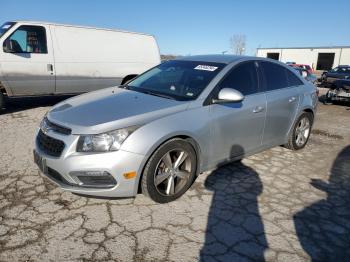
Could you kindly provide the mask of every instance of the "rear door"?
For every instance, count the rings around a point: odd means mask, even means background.
[[[237,156],[256,150],[261,146],[266,110],[266,103],[265,94],[259,90],[259,86],[257,74],[257,64],[253,61],[247,61],[235,66],[224,78],[215,89],[213,97],[217,97],[217,95],[222,88],[232,88],[238,90],[245,96],[243,101],[238,103],[223,103],[210,105],[210,116],[212,120],[211,159],[215,162],[224,161]]]
[[[51,38],[49,28],[48,26],[40,25],[20,25],[10,36],[5,39],[0,51],[3,59],[2,64],[2,70],[5,78],[14,96],[15,95],[32,95],[51,94],[55,92],[55,86],[54,61]]]
[[[290,129],[295,119],[297,113],[300,97],[301,90],[303,83],[294,73],[280,65],[271,62],[261,61],[260,63],[261,76],[266,96],[267,104],[266,119],[263,138],[263,146],[272,146],[285,143],[287,137]]]

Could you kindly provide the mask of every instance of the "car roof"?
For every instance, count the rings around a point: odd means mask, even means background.
[[[252,58],[247,56],[229,55],[218,54],[216,55],[199,55],[180,57],[175,60],[191,61],[195,61],[202,62],[200,61],[207,62],[212,62],[229,64],[246,58]]]

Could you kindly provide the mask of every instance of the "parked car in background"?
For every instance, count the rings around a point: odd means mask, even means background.
[[[350,77],[350,66],[346,65],[341,65],[329,71],[324,72],[321,77],[321,81],[323,85],[328,86],[333,86],[333,83],[337,80],[342,79],[346,79]]]
[[[306,144],[310,135],[316,108],[317,97],[314,85],[300,77],[293,69],[277,61],[262,58],[224,55],[211,55],[209,56],[191,56],[165,62],[142,74],[124,86],[108,88],[71,98],[54,106],[44,118],[37,133],[34,154],[34,159],[43,174],[65,190],[82,194],[109,197],[126,197],[135,196],[140,188],[143,193],[155,201],[162,203],[172,201],[184,194],[191,185],[196,175],[225,163],[283,144],[289,149],[296,150],[303,148]]]
[[[293,69],[297,71],[300,76],[301,76],[308,81],[314,84],[315,86],[317,82],[317,78],[316,75],[315,75],[311,73],[307,70],[303,68],[297,67],[293,67]]]
[[[301,68],[306,70],[311,74],[315,73],[314,72],[312,68],[308,65],[304,64],[289,64],[290,66],[295,67]]]
[[[160,63],[160,53],[155,39],[152,35],[115,30],[28,21],[18,21],[14,22],[7,22],[0,28],[0,110],[3,105],[5,97],[24,96],[34,96],[64,94],[76,94],[91,91],[124,83],[139,74]]]
[[[331,86],[326,94],[324,101],[327,105],[327,103],[331,103],[335,101],[350,101],[350,78],[348,79],[337,80],[333,82],[332,86]]]

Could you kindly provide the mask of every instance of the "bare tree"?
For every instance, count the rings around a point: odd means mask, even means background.
[[[233,35],[230,39],[230,47],[232,50],[234,54],[239,55],[243,55],[245,51],[246,43],[246,36],[241,34],[235,34],[237,35]]]

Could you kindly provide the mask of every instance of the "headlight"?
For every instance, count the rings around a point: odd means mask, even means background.
[[[80,136],[77,147],[77,152],[102,152],[115,151],[119,150],[122,144],[130,134],[134,132],[139,126],[134,126],[132,127],[120,129],[106,133],[94,135],[84,135]]]

